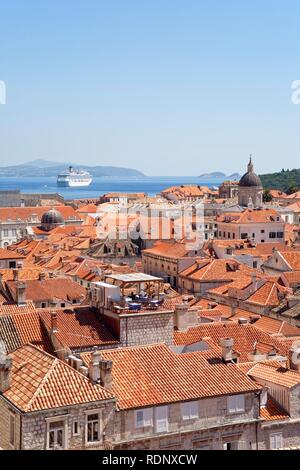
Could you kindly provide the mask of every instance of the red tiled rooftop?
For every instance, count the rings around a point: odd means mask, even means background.
[[[99,385],[93,385],[89,379],[69,366],[65,363],[31,345],[25,345],[10,355],[13,361],[11,384],[10,388],[3,394],[6,399],[23,412],[32,412],[41,410],[58,408],[86,403],[95,402],[111,399],[114,396]]]
[[[228,366],[217,360],[212,365],[207,359],[204,353],[198,352],[179,354],[172,352],[164,343],[152,345],[101,351],[101,356],[114,362],[112,370],[113,380],[112,392],[117,396],[119,409],[126,409],[198,399],[207,397],[251,392],[260,389],[260,385],[254,383],[233,364]],[[91,355],[87,353],[82,353],[85,364],[89,363]],[[124,364],[126,364],[126,375],[124,371]]]

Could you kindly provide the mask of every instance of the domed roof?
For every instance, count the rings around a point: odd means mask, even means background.
[[[242,177],[239,182],[239,186],[242,187],[262,187],[262,183],[258,175],[254,172],[254,168],[253,166],[251,156],[250,159],[248,166],[248,170]]]
[[[41,222],[43,226],[50,225],[60,225],[64,224],[64,219],[61,213],[55,209],[53,208],[48,211],[49,212],[44,213],[42,217]]]

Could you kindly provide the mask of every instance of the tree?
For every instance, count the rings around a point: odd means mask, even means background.
[[[294,183],[290,184],[290,185],[286,192],[289,196],[290,195],[297,192],[298,190],[296,183]]]
[[[273,198],[271,194],[269,189],[266,189],[263,194],[263,201],[266,202],[271,202]]]

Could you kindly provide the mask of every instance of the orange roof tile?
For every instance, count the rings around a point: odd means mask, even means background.
[[[57,316],[58,331],[54,334],[62,344],[70,348],[90,348],[93,346],[110,345],[119,343],[106,327],[96,316],[94,312],[89,307],[80,307],[66,310],[59,309],[43,310],[39,310],[40,316],[46,327],[49,331],[51,328],[51,313],[56,312]]]
[[[289,416],[287,412],[277,403],[270,397],[268,397],[267,403],[265,407],[261,407],[260,410],[260,415],[263,420],[269,421],[289,419]]]
[[[65,363],[31,345],[25,345],[10,355],[13,360],[11,387],[2,395],[23,412],[30,412],[63,407],[79,404],[112,399],[113,395],[99,385],[93,385],[89,379],[69,366]]]
[[[267,349],[272,349],[274,348],[284,355],[288,354],[288,348],[281,342],[262,331],[261,331],[251,324],[245,324],[241,325],[235,322],[215,322],[211,323],[202,323],[195,327],[190,328],[187,332],[174,331],[174,341],[176,345],[185,345],[192,344],[199,341],[204,338],[210,337],[218,347],[220,344],[220,339],[228,337],[233,338],[234,342],[234,349],[239,355],[239,362],[247,362],[249,359],[248,355],[253,353],[256,347],[264,349],[263,345],[266,345]],[[258,342],[260,346],[257,346]]]
[[[119,409],[128,409],[197,399],[215,396],[252,392],[261,387],[254,383],[233,364],[228,366],[217,359],[212,365],[203,352],[183,353],[179,354],[172,351],[164,344],[152,345],[101,351],[101,356],[114,362],[112,370],[113,380],[112,392],[117,396]],[[87,353],[82,353],[85,364],[89,363],[91,355]],[[124,371],[124,364],[126,364],[126,375]]]

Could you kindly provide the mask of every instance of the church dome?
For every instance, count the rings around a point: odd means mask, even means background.
[[[41,220],[42,226],[50,226],[63,225],[64,223],[64,219],[61,213],[55,209],[53,208],[48,211],[49,212],[44,213]]]
[[[248,170],[242,177],[239,182],[239,186],[242,187],[262,187],[262,183],[258,175],[254,172],[254,168],[252,163],[251,156],[250,159],[248,166]]]

